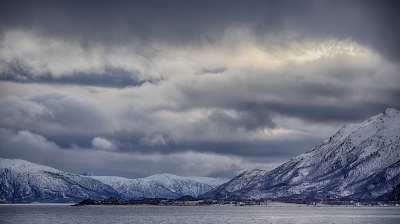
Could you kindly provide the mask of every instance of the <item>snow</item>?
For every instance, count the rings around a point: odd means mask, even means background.
[[[36,164],[24,160],[18,159],[6,159],[0,158],[0,169],[4,169],[6,168],[20,170],[18,171],[22,173],[24,172],[28,172],[32,173],[33,172],[35,173],[44,171],[53,172],[60,172],[60,171],[50,167]]]
[[[0,193],[0,199],[13,202],[75,202],[90,197],[104,198],[117,195],[117,192],[110,187],[99,182],[91,178],[65,172],[63,172],[53,168],[32,163],[27,161],[16,159],[4,159],[0,158],[0,186],[2,190]]]
[[[284,197],[297,194],[308,195],[327,195],[335,194],[339,196],[345,196],[352,195],[362,197],[377,197],[389,193],[400,181],[400,143],[400,112],[394,109],[389,108],[382,113],[372,117],[359,124],[349,124],[344,126],[328,140],[323,141],[308,152],[293,158],[288,162],[269,172],[247,171],[209,193],[208,195],[223,195],[227,198],[231,195],[239,195],[245,198],[258,198],[269,197],[273,198]]]
[[[91,176],[95,179],[116,189],[126,199],[134,198],[153,197],[173,198],[177,198],[182,196],[189,195],[196,197],[230,180],[226,178],[198,177],[184,177],[165,173],[163,174],[157,174],[145,178],[129,179],[120,177],[106,176]]]
[[[162,183],[165,185],[163,186],[167,185],[172,184],[177,181],[189,181],[202,183],[215,186],[218,186],[229,181],[231,179],[218,177],[218,178],[211,177],[207,177],[193,176],[185,177],[169,174],[163,173],[165,174],[157,174],[144,178],[146,179]]]
[[[34,201],[47,202],[74,202],[88,198],[98,199],[105,198],[109,196],[117,196],[124,200],[128,200],[132,198],[176,198],[187,195],[195,196],[196,197],[230,180],[223,178],[201,177],[184,177],[168,174],[159,174],[144,178],[131,179],[114,176],[91,176],[92,174],[86,172],[84,175],[80,175],[64,172],[53,168],[32,163],[24,160],[14,159],[4,159],[0,158],[0,186],[2,190],[0,193],[0,199],[3,200],[19,202],[30,202]]]

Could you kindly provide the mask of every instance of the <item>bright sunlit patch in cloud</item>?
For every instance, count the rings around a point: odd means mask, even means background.
[[[317,52],[311,51],[307,51],[307,56],[306,58],[310,60],[316,60],[322,57],[322,55],[323,55],[321,51],[315,51]]]
[[[283,63],[282,59],[278,57],[274,57],[274,55],[269,52],[266,52],[261,49],[257,48],[256,46],[252,46],[247,49],[238,56],[237,60],[236,65],[245,66],[266,67],[274,67],[282,65]]]
[[[298,64],[325,58],[348,57],[366,57],[371,55],[371,51],[367,48],[349,40],[324,40],[321,41],[286,42],[285,46],[276,47],[272,50],[264,50],[255,46],[249,47],[243,54],[239,59],[239,64],[264,68],[276,67],[277,66],[282,66],[289,63],[294,63]]]
[[[291,63],[299,64],[326,58],[350,57],[355,58],[364,58],[372,55],[372,50],[349,39],[342,40],[334,39],[312,39],[305,40],[283,36],[275,37],[283,40],[277,43],[272,37],[262,40],[255,40],[252,34],[245,30],[236,38],[237,32],[229,33],[222,39],[220,43],[212,45],[205,45],[198,49],[193,49],[185,52],[185,57],[194,64],[200,67],[222,67],[232,69],[250,67],[265,69],[281,67]]]
[[[307,42],[296,45],[293,48],[286,56],[288,57],[290,61],[297,63],[302,63],[304,62],[317,60],[323,58],[348,57],[366,57],[371,54],[370,50],[367,48],[349,40],[327,40],[320,42]]]
[[[292,131],[288,129],[278,128],[276,129],[263,129],[263,133],[268,137],[276,137],[289,134],[293,132]]]

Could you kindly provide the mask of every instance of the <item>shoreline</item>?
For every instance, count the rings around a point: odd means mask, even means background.
[[[77,203],[4,203],[0,204],[0,206],[64,206],[79,207],[83,206],[84,207],[88,206],[92,207],[94,206],[99,207],[118,206],[122,206],[126,207],[130,206],[139,207],[196,207],[211,206],[234,207],[337,207],[396,207],[400,207],[400,203],[394,204],[379,204],[357,205],[352,204],[348,205],[340,205],[318,204],[313,205],[311,204],[302,204],[279,202],[269,202],[268,204],[258,205],[252,204],[254,205],[246,204],[248,205],[242,204],[198,204],[194,203],[182,204],[156,204],[158,205],[152,204],[108,204],[86,205],[80,205]]]

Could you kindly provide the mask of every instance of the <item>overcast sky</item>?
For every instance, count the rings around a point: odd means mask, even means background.
[[[390,107],[400,109],[400,20],[396,1],[323,1],[291,1],[72,1],[0,1],[0,157],[22,159],[74,173],[92,172],[97,175],[114,175],[131,178],[143,177],[158,173],[168,173],[185,176],[211,176],[232,177],[247,169],[259,168],[270,170],[291,158],[307,151],[339,130],[343,124],[360,122]]]

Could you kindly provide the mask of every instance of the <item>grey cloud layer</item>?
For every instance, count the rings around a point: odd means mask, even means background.
[[[168,42],[175,44],[200,44],[204,42],[212,42],[219,38],[227,27],[238,26],[247,26],[262,36],[267,33],[272,33],[290,30],[298,32],[310,37],[320,36],[324,37],[328,36],[340,39],[350,38],[358,42],[370,46],[392,60],[399,60],[400,56],[398,36],[399,36],[399,16],[396,9],[396,1],[385,1],[203,1],[199,2],[187,1],[144,1],[120,1],[116,2],[104,1],[89,2],[75,1],[2,1],[0,15],[2,33],[9,28],[35,30],[46,35],[71,39],[75,39],[85,46],[98,42],[113,44],[135,40],[143,42],[155,41]]]
[[[171,76],[166,80],[157,84],[146,83],[140,86],[122,89],[107,102],[67,92],[45,92],[23,97],[8,96],[0,100],[2,127],[18,130],[27,130],[43,135],[61,145],[77,144],[88,148],[96,136],[104,136],[115,141],[122,151],[159,152],[166,154],[179,151],[185,151],[193,149],[226,154],[258,155],[272,153],[266,146],[265,152],[260,152],[259,147],[252,145],[252,141],[264,142],[265,146],[270,140],[267,133],[284,127],[284,122],[275,122],[279,118],[296,118],[305,122],[290,129],[299,130],[299,126],[311,123],[338,127],[344,123],[360,121],[374,114],[381,112],[384,107],[399,107],[397,85],[400,79],[393,72],[398,68],[382,60],[366,59],[352,61],[347,59],[338,72],[335,63],[315,61],[275,71],[267,69],[232,69],[220,74],[207,74],[198,76],[194,72]],[[248,142],[240,147],[249,148],[243,152],[230,145],[232,142]],[[311,144],[300,144],[303,151]],[[365,69],[364,63],[373,61],[369,67]],[[209,146],[201,149],[202,143]],[[364,74],[367,69],[370,74]],[[279,148],[276,144],[273,148]]]
[[[0,128],[0,152],[3,158],[19,158],[28,160],[37,163],[56,167],[64,171],[79,173],[83,171],[89,171],[99,175],[116,175],[134,178],[135,177],[143,177],[153,173],[164,172],[173,173],[186,176],[191,175],[197,175],[202,176],[206,175],[231,176],[238,173],[232,173],[232,171],[240,171],[252,168],[266,167],[256,159],[245,159],[235,156],[226,156],[195,152],[188,152],[176,154],[164,155],[157,154],[147,155],[138,153],[132,154],[110,152],[109,150],[100,150],[93,148],[63,148],[41,136],[27,131],[21,131],[15,132]],[[271,161],[270,167],[276,166],[278,161]],[[103,143],[98,143],[103,145],[107,140],[103,139]]]
[[[123,1],[115,3],[109,1],[1,1],[0,6],[0,85],[7,88],[0,88],[0,111],[0,157],[15,157],[68,169],[67,164],[74,164],[73,172],[88,171],[98,174],[117,174],[133,177],[165,172],[187,175],[223,175],[231,177],[239,171],[250,168],[272,168],[282,161],[306,151],[335,132],[342,124],[358,122],[378,113],[388,107],[400,108],[400,77],[399,16],[393,1]]]

